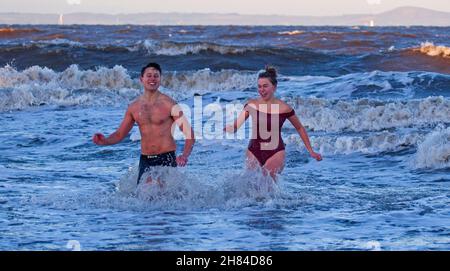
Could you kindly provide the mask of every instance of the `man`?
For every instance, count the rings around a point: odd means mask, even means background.
[[[138,183],[144,173],[152,167],[157,166],[176,167],[177,165],[182,167],[186,165],[195,141],[193,130],[184,116],[180,108],[174,100],[159,91],[162,70],[159,64],[155,63],[150,63],[141,69],[141,73],[140,80],[144,88],[144,94],[139,97],[129,105],[122,122],[119,128],[113,133],[107,137],[100,133],[96,133],[93,137],[93,142],[98,145],[110,145],[118,143],[126,137],[136,121],[137,125],[138,124],[141,136],[141,155],[139,165]],[[179,157],[175,157],[176,145],[173,135],[174,124],[176,123],[185,136],[185,145],[183,153]]]

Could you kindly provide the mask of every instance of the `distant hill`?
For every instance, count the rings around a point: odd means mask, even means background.
[[[388,25],[425,25],[446,26],[450,26],[450,12],[441,12],[428,9],[412,7],[402,7],[386,12],[377,15],[375,20],[381,23]]]
[[[423,8],[411,7],[401,7],[393,10],[377,14],[355,14],[349,15],[320,17],[310,16],[257,15],[224,14],[194,13],[153,13],[119,14],[81,13],[76,13],[64,14],[62,18],[64,24],[100,24],[105,25],[128,24],[151,25],[335,25],[339,26],[362,25],[370,25],[371,20],[375,26],[409,26],[413,25],[434,26],[450,26],[450,12],[442,12]],[[60,21],[60,14],[9,13],[0,13],[0,24],[58,24]]]

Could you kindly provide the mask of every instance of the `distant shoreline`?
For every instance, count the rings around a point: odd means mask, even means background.
[[[210,25],[214,26],[227,25],[254,26],[267,26],[271,25],[292,26],[445,26],[450,26],[450,12],[442,12],[423,8],[411,7],[403,7],[377,14],[358,14],[320,17],[310,16],[259,15],[244,15],[233,13],[228,14],[190,13],[153,13],[119,14],[81,13],[55,14],[23,13],[0,13],[0,24],[7,25],[28,25],[32,24],[39,25],[53,25],[57,24],[64,25],[166,25],[174,26],[179,25]]]

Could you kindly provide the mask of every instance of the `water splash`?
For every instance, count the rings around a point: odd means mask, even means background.
[[[430,133],[425,137],[424,141],[419,144],[417,152],[415,156],[414,163],[415,167],[419,169],[446,169],[450,168],[450,127],[445,128],[439,128]]]

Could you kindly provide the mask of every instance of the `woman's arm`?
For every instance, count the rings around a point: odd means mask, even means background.
[[[242,125],[247,119],[249,117],[249,113],[244,106],[244,110],[242,110],[240,114],[237,119],[236,119],[232,125],[229,125],[225,126],[223,130],[226,132],[231,133],[235,133]]]
[[[322,158],[320,154],[314,152],[311,146],[311,144],[307,133],[306,130],[296,115],[294,115],[288,118],[288,119],[292,124],[299,134],[301,138],[304,143],[306,148],[312,157],[316,159],[318,161],[322,160]]]

